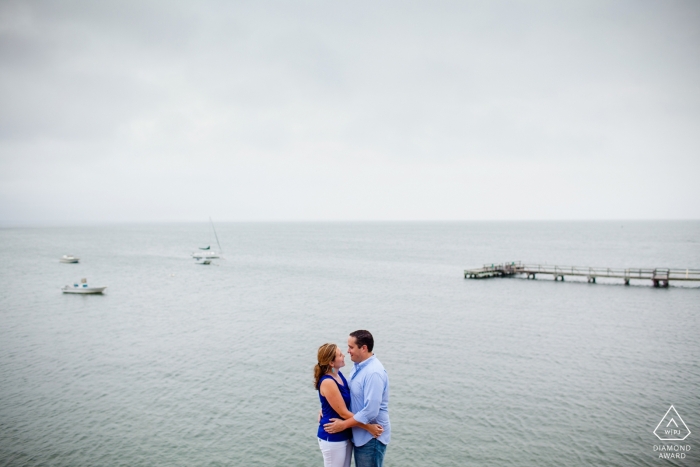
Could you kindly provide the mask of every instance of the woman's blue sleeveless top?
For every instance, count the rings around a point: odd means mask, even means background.
[[[343,419],[338,413],[332,408],[325,397],[321,395],[319,389],[319,397],[321,402],[322,416],[318,430],[318,438],[327,441],[335,442],[347,440],[352,438],[352,428],[339,433],[330,434],[325,431],[323,427],[324,423],[329,423],[331,418]],[[338,373],[343,382],[342,387],[331,375],[323,375],[319,381],[319,388],[322,381],[329,378],[337,385],[347,408],[350,410],[350,405],[351,401],[350,390],[347,381],[340,371]]]

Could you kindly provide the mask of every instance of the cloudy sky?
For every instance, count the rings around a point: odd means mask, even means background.
[[[503,2],[399,1],[122,1],[5,1],[0,2],[0,225],[34,225],[63,223],[190,221],[303,220],[640,219],[700,219],[700,1]]]

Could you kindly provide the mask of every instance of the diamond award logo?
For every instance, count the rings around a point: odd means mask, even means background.
[[[661,441],[681,441],[688,437],[690,431],[672,404],[654,431],[654,433]]]

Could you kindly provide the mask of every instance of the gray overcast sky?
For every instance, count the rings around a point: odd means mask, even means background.
[[[503,2],[433,1],[325,1],[177,2],[169,1],[45,2],[4,0],[0,7],[0,225],[89,222],[202,221],[269,220],[659,219],[699,219],[700,212],[700,1]]]

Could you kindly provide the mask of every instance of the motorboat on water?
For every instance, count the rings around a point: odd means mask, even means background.
[[[59,261],[62,263],[78,263],[80,258],[72,256],[73,255],[63,255],[60,259]]]
[[[96,287],[88,285],[86,278],[82,278],[80,283],[75,283],[71,286],[67,285],[62,288],[63,293],[84,294],[101,294],[108,286],[100,286]]]
[[[218,253],[211,249],[211,246],[209,245],[205,247],[199,247],[199,252],[192,253],[191,256],[195,260],[196,264],[200,264],[207,265],[211,264],[213,260],[221,258],[222,250],[212,219],[210,218],[211,227],[217,242],[219,249]]]

